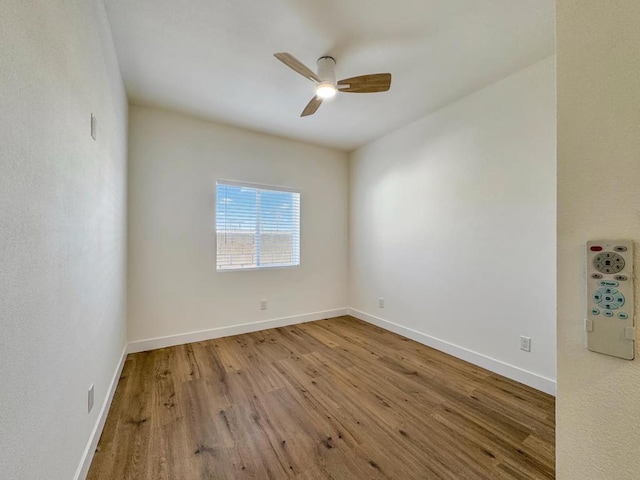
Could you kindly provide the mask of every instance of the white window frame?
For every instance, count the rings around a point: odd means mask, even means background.
[[[215,255],[216,273],[223,273],[251,271],[277,269],[299,268],[301,264],[301,246],[302,240],[301,236],[302,224],[301,204],[302,200],[302,194],[301,190],[291,187],[271,185],[231,180],[217,179],[215,186],[214,205]],[[299,195],[298,204],[298,233],[297,237],[298,241],[297,260],[297,264],[276,264],[251,267],[219,268],[218,263],[218,249],[217,208],[217,200],[218,186],[226,186],[243,187],[256,190],[277,191]],[[259,245],[260,237],[258,232],[258,244],[257,249],[259,250]],[[255,257],[259,260],[259,251]],[[259,223],[255,226],[259,230],[260,227]]]

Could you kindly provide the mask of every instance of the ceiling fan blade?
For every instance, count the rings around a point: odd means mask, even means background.
[[[300,116],[303,117],[311,115],[315,113],[323,102],[323,99],[317,96],[314,96],[304,109]]]
[[[290,54],[285,52],[275,53],[274,56],[283,63],[301,75],[316,83],[320,83],[321,81],[319,77],[315,73],[294,57]]]
[[[372,74],[354,77],[341,80],[336,83],[340,92],[361,93],[368,93],[383,92],[389,90],[391,82],[391,73],[380,73],[376,74]]]

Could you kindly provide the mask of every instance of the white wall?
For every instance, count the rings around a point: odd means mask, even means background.
[[[554,57],[540,62],[354,152],[351,159],[350,188],[350,303],[358,315],[551,392],[555,375],[555,103]],[[519,335],[532,337],[532,351],[528,353],[519,350]],[[377,308],[378,297],[385,298],[385,309]],[[385,324],[371,315],[398,325]]]
[[[344,153],[227,126],[206,122],[157,109],[132,106],[130,110],[129,231],[129,339],[134,341],[344,308],[347,304],[348,222],[348,158]],[[215,236],[215,185],[217,179],[244,181],[270,185],[290,186],[301,191],[301,267],[292,268],[216,273]],[[260,311],[261,298],[269,299],[269,310]]]
[[[558,372],[557,435],[557,479],[599,480],[603,479],[630,480],[640,478],[640,359],[626,361],[587,351],[584,328],[585,304],[585,242],[590,239],[613,238],[633,239],[636,243],[635,264],[638,269],[640,241],[640,49],[640,2],[629,0],[608,3],[596,0],[558,0],[557,6],[558,110]],[[636,310],[640,297],[640,283],[636,275]]]
[[[0,9],[0,247],[0,478],[14,480],[73,479],[122,353],[126,340],[125,295],[126,219],[126,136],[127,104],[101,0],[4,0]],[[87,388],[95,382],[95,405],[91,414],[87,414]],[[96,113],[99,127],[97,141],[90,139],[90,112]]]

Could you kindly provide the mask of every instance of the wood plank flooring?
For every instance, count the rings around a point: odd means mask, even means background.
[[[317,479],[554,479],[554,398],[530,388],[351,317],[343,317],[129,355],[87,479],[94,480]]]

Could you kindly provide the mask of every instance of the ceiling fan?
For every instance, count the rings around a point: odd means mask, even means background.
[[[337,92],[358,93],[368,93],[383,92],[389,90],[391,82],[391,73],[381,73],[358,76],[341,80],[336,82],[335,71],[336,60],[329,56],[320,57],[317,62],[318,70],[317,74],[311,70],[289,53],[282,52],[273,54],[280,61],[298,73],[316,84],[316,94],[301,113],[301,118],[315,113],[325,99],[335,96]]]

